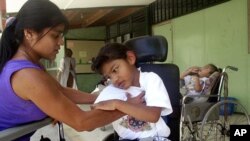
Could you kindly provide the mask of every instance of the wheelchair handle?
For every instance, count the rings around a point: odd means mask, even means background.
[[[225,68],[228,68],[234,71],[238,71],[238,68],[237,68],[233,66],[228,66]]]

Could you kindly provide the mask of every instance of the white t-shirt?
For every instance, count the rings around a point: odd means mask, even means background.
[[[194,89],[194,81],[192,76],[190,75],[189,75],[185,77],[184,78],[186,90],[186,94],[189,95],[202,95],[206,93],[208,88],[210,84],[209,83],[209,78],[205,77],[199,78],[201,86],[202,86],[202,90],[199,92]],[[194,102],[198,102],[198,103],[207,101],[208,97],[193,97],[194,101],[192,101],[192,103]]]
[[[160,77],[156,74],[152,72],[140,72],[140,78],[139,82],[141,87],[136,87],[132,86],[126,90],[117,88],[112,85],[112,84],[108,86],[102,91],[98,97],[95,102],[96,103],[107,100],[114,99],[127,100],[126,92],[130,93],[134,97],[141,93],[143,91],[145,91],[145,97],[146,105],[149,106],[162,107],[161,116],[169,115],[172,111],[172,109],[169,98],[168,93]],[[168,137],[170,133],[170,130],[162,118],[159,119],[157,123],[151,123],[137,120],[130,116],[127,115],[117,120],[112,123],[115,130],[121,138],[126,139],[133,139],[140,138],[138,139],[144,138],[158,136]]]
[[[202,90],[199,92],[195,91],[194,87],[194,83],[195,83],[193,79],[192,75],[188,75],[184,77],[185,84],[186,90],[187,88],[187,93],[185,94],[190,95],[198,95],[202,94],[204,90],[206,87],[206,81],[209,79],[206,77],[199,78],[201,86],[202,86]]]

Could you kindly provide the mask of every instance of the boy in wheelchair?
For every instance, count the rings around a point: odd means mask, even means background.
[[[135,65],[136,61],[136,57],[135,53],[123,44],[116,43],[112,43],[104,46],[100,51],[97,56],[92,65],[92,69],[101,74],[112,82],[112,83],[103,90],[98,97],[95,102],[96,103],[93,107],[97,109],[108,110],[114,110],[116,109],[121,111],[127,115],[117,120],[112,123],[115,131],[118,135],[120,140],[126,141],[141,140],[154,141],[160,138],[163,141],[168,141],[167,137],[169,136],[170,132],[169,128],[161,117],[172,113],[172,109],[169,97],[165,87],[160,77],[156,74],[152,72],[142,72]],[[127,93],[130,93],[132,97],[136,96],[145,91],[145,98],[142,104],[135,103],[127,98]],[[110,103],[105,102],[109,101]]]
[[[182,73],[181,73],[180,77],[181,85],[181,91],[183,95],[197,95],[194,97],[187,97],[184,102],[185,103],[198,102],[202,102],[207,100],[207,98],[205,97],[195,97],[198,95],[203,95],[209,93],[209,91],[213,84],[212,84],[216,78],[217,78],[219,73],[214,73],[218,71],[218,69],[215,65],[211,64],[207,64],[206,66],[200,67],[195,66],[191,67]]]

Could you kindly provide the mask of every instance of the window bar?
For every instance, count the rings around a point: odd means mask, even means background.
[[[190,0],[190,8],[191,6],[190,11],[194,11],[194,7],[193,0]]]
[[[159,21],[160,14],[159,16],[159,8],[158,1],[156,1],[156,10],[155,8],[156,12],[156,14],[157,20],[156,18],[156,23],[159,23],[160,19]]]
[[[178,13],[178,10],[176,4],[177,0],[174,0],[173,3],[173,13],[174,17],[177,17]]]
[[[169,7],[170,11],[170,19],[173,18],[173,0],[168,0],[170,1],[170,5],[172,6]],[[171,9],[171,7],[172,7],[172,8]]]
[[[163,8],[162,13],[164,16],[163,20],[164,20],[168,19],[166,17],[166,0],[162,0],[162,2]]]
[[[183,0],[179,0],[179,2],[180,14],[178,15],[182,15],[183,13],[183,8],[182,3],[183,5]]]

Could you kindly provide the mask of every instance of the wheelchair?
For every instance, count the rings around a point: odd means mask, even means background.
[[[180,102],[181,96],[179,92],[179,69],[177,65],[168,63],[164,63],[167,58],[168,50],[168,43],[166,38],[162,36],[158,35],[153,35],[155,36],[142,36],[133,38],[123,43],[127,46],[132,49],[136,52],[137,64],[140,68],[142,72],[146,72],[151,71],[159,75],[167,89],[172,107],[174,112],[167,116],[162,117],[168,126],[170,128],[171,132],[168,138],[169,139],[173,141],[175,141],[179,140],[179,134],[180,112]],[[102,141],[117,141],[119,140],[119,136],[115,132],[111,134],[110,134],[103,139]]]
[[[180,141],[208,141],[206,140],[213,141],[230,141],[230,125],[250,125],[249,116],[246,109],[235,99],[228,96],[228,76],[226,72],[227,68],[228,69],[235,71],[239,70],[232,66],[226,66],[218,76],[213,84],[209,95],[197,96],[184,96],[182,100],[182,105],[180,123]],[[186,102],[188,98],[196,98],[194,97],[203,98],[204,102]]]

